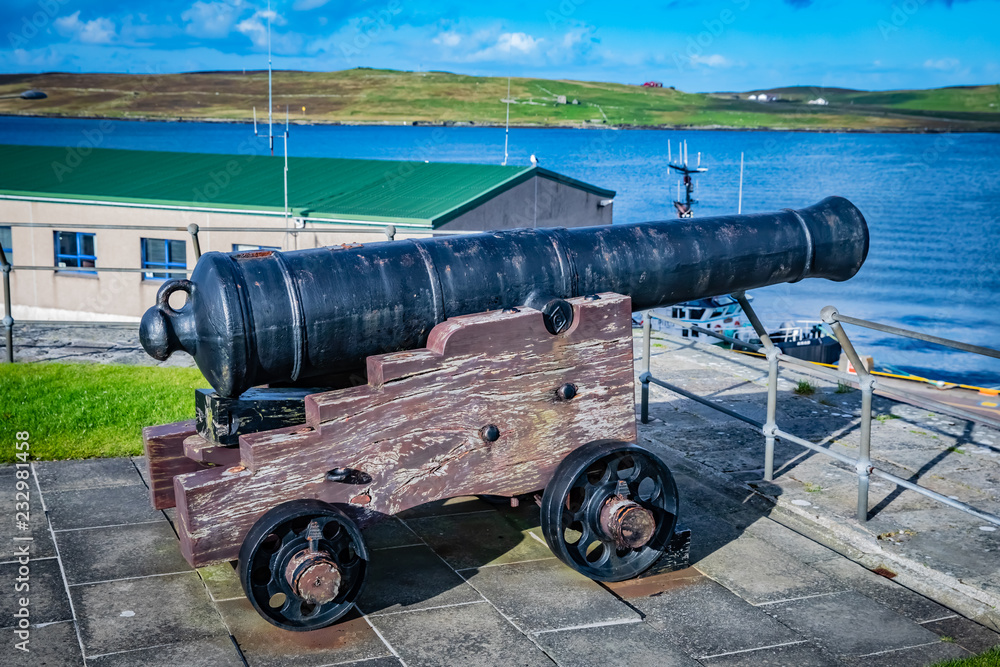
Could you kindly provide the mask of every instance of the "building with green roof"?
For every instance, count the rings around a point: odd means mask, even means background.
[[[287,250],[384,240],[394,230],[398,238],[456,231],[611,224],[614,192],[539,167],[327,158],[287,158],[287,188],[284,158],[249,153],[234,155],[101,149],[84,142],[75,147],[0,146],[0,241],[15,265],[14,319],[136,318],[151,304],[163,279],[194,267],[196,250],[188,227],[196,224],[202,252],[271,248]]]

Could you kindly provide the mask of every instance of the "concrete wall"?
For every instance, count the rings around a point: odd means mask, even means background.
[[[536,176],[495,197],[476,208],[442,225],[439,229],[472,230],[488,230],[533,227],[573,227],[612,224],[613,204],[599,206],[606,198],[540,176]]]

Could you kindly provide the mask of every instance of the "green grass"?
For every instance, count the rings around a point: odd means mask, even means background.
[[[952,659],[934,663],[933,667],[1000,667],[1000,646],[996,646],[980,654],[966,658]]]
[[[815,393],[815,387],[807,380],[799,380],[794,390],[795,393],[801,395],[811,395]]]
[[[823,130],[924,131],[973,130],[1000,131],[1000,87],[993,85],[940,89],[874,92],[804,87],[775,89],[784,101],[764,104],[747,100],[748,94],[705,94],[627,84],[515,77],[510,81],[510,121],[514,126],[611,127],[706,127]],[[479,77],[446,72],[415,72],[358,68],[331,72],[278,71],[274,73],[274,106],[290,108],[292,121],[407,124],[416,123],[465,123],[503,125],[508,81],[503,77]],[[260,111],[267,92],[267,72],[245,72],[212,72],[156,75],[47,73],[0,75],[0,94],[16,94],[30,88],[43,90],[50,96],[44,100],[0,99],[0,113],[43,115],[96,116],[130,119],[148,118],[250,120],[253,106]],[[830,99],[830,106],[806,105],[807,100],[820,96]],[[558,97],[565,95],[568,104],[558,104]]]
[[[142,452],[141,429],[146,426],[175,422],[194,417],[194,389],[208,385],[198,369],[92,364],[0,364],[0,462],[14,462],[14,434],[23,430],[30,433],[30,453],[32,459],[47,460],[135,455]]]

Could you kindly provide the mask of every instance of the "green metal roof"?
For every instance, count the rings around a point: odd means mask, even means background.
[[[0,145],[0,194],[40,199],[62,199],[278,213],[284,212],[283,157],[101,149]],[[604,197],[614,197],[614,192],[583,183],[541,168],[471,164],[320,158],[289,158],[289,206],[293,215],[321,220],[373,221],[433,227],[449,221],[494,196],[536,175],[558,181]]]

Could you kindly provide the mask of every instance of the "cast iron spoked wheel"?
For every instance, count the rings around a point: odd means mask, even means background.
[[[611,582],[629,579],[648,569],[661,555],[674,531],[678,504],[677,489],[671,473],[664,463],[651,452],[634,444],[616,441],[596,441],[583,446],[571,453],[561,462],[544,492],[541,507],[541,528],[549,547],[562,562],[591,579]]]
[[[259,519],[247,534],[239,554],[239,576],[244,591],[256,611],[272,625],[291,631],[313,630],[331,625],[350,610],[361,593],[367,573],[368,553],[360,531],[351,519],[332,505],[316,500],[299,500],[285,503],[270,510]]]

